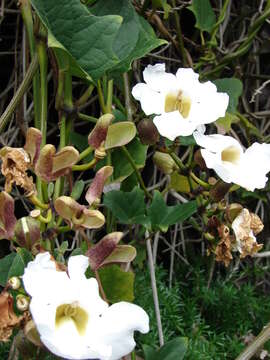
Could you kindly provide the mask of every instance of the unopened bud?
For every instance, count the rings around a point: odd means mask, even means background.
[[[155,125],[151,119],[145,118],[138,123],[137,128],[140,140],[141,140],[142,144],[147,145],[153,145],[158,142],[160,137],[159,134],[159,133]]]
[[[158,169],[165,174],[171,174],[176,168],[174,161],[169,154],[160,152],[155,152],[154,157],[153,155],[153,160]]]
[[[21,284],[21,282],[19,278],[15,276],[11,277],[8,281],[8,285],[14,290],[18,290],[20,288]]]
[[[214,185],[217,183],[217,179],[213,177],[209,177],[208,182],[209,184],[213,186]]]
[[[19,311],[20,310],[22,312],[26,311],[27,309],[28,311],[29,305],[29,300],[26,296],[22,295],[18,295],[16,298],[16,305]]]
[[[41,215],[41,211],[39,209],[35,209],[30,212],[30,216],[33,218],[37,218]]]
[[[240,204],[236,203],[233,203],[226,207],[226,216],[228,220],[228,221],[232,223],[237,216],[239,215],[243,208],[244,207]]]
[[[210,197],[216,202],[218,202],[222,200],[230,189],[231,185],[230,183],[226,183],[220,180],[211,188],[210,193]]]
[[[22,217],[17,223],[15,229],[16,242],[21,246],[25,247],[30,250],[31,250],[32,246],[41,238],[40,227],[40,226],[39,222],[35,219],[31,217]]]
[[[197,150],[194,155],[194,160],[197,165],[202,169],[200,170],[206,170],[207,168],[205,161],[201,154],[201,151],[199,150]]]

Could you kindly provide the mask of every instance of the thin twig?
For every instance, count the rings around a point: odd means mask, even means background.
[[[155,311],[157,323],[159,338],[160,347],[164,345],[164,339],[161,320],[161,319],[158,296],[156,282],[155,271],[152,252],[151,244],[151,240],[150,240],[148,231],[146,231],[146,242],[148,259],[149,269],[150,270],[151,284],[153,296]]]

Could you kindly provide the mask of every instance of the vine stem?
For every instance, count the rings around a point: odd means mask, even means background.
[[[132,122],[133,118],[132,103],[130,95],[130,91],[128,74],[127,72],[123,74],[124,90],[125,101],[125,105],[127,113],[127,120]]]
[[[146,196],[150,199],[152,199],[152,196],[147,189],[145,185],[141,175],[138,169],[137,168],[136,164],[133,159],[129,152],[125,146],[122,146],[121,148],[124,154],[132,167],[133,168],[138,181],[140,183],[141,187],[143,190]]]
[[[151,284],[153,296],[155,311],[157,323],[159,338],[160,347],[164,346],[164,338],[163,334],[161,318],[159,304],[157,288],[156,283],[155,271],[152,252],[151,241],[148,231],[146,231],[146,243],[148,259],[149,268],[150,272]]]
[[[23,80],[21,84],[12,99],[4,112],[0,118],[0,133],[4,130],[11,116],[21,101],[23,97],[24,94],[30,85],[35,74],[38,68],[38,57],[36,53],[32,60]]]
[[[42,24],[40,24],[40,33],[41,39],[37,43],[37,51],[39,59],[40,75],[40,87],[41,103],[40,124],[40,128],[42,135],[42,142],[41,146],[43,147],[46,143],[47,129],[47,109],[48,105],[47,103],[48,95],[47,72],[48,66],[47,51],[45,42],[46,40],[46,30]]]
[[[185,166],[181,160],[173,151],[169,151],[169,154],[176,164],[180,170],[185,170],[186,168]]]
[[[187,65],[187,60],[186,51],[184,45],[183,36],[180,21],[180,17],[177,13],[175,9],[174,11],[174,15],[176,27],[178,40],[179,42],[179,46],[182,57],[183,66],[186,67]],[[174,8],[176,8],[176,4],[175,0],[172,0],[172,4]]]
[[[88,163],[87,164],[75,165],[72,166],[72,171],[85,171],[94,167],[98,161],[99,160],[95,158]]]
[[[24,24],[26,29],[28,40],[31,58],[32,60],[36,51],[36,47],[33,26],[33,22],[31,6],[29,0],[20,0],[20,8]],[[36,128],[40,129],[40,102],[41,98],[40,93],[40,79],[38,71],[33,78],[33,92],[34,114],[34,118],[35,116],[34,123]]]
[[[251,359],[254,354],[262,347],[264,343],[270,339],[270,323],[268,323],[260,333],[250,345],[235,359],[238,360],[247,360]]]

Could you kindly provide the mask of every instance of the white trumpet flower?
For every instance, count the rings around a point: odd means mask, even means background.
[[[51,260],[50,254],[48,252],[37,255],[34,261],[28,263],[23,276],[24,288],[31,297],[30,311],[43,343],[51,352],[66,359],[86,359],[117,360],[134,350],[135,344],[133,334],[136,329],[145,334],[149,331],[149,318],[145,311],[137,305],[125,302],[120,302],[110,306],[100,298],[98,284],[95,278],[86,279],[85,272],[89,264],[86,256],[81,255],[69,257],[68,266],[68,272],[56,270],[55,262]]]
[[[175,75],[165,72],[165,64],[156,64],[155,66],[148,65],[143,72],[143,76],[145,83],[140,83],[134,86],[132,90],[132,94],[136,100],[139,100],[142,108],[146,115],[155,114],[154,122],[160,134],[173,141],[178,135],[187,136],[192,134],[196,128],[203,124],[207,124],[215,121],[220,117],[224,117],[229,103],[229,96],[225,93],[218,93],[216,87],[212,82],[208,81],[204,83],[198,82],[199,74],[195,73],[191,68],[179,68]]]
[[[255,188],[264,188],[267,181],[266,175],[270,170],[270,144],[264,144],[254,143],[249,148],[244,151],[242,145],[235,139],[229,136],[225,136],[217,134],[211,135],[204,135],[201,131],[196,131],[193,133],[196,143],[202,147],[201,152],[207,167],[214,170],[217,174],[224,182],[237,184],[250,191],[254,191]]]

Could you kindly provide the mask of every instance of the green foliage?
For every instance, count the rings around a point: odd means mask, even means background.
[[[178,337],[164,344],[160,349],[156,350],[151,347],[148,345],[144,345],[143,347],[145,358],[145,360],[181,360],[183,359],[185,355],[187,350],[188,342],[187,338],[182,337]]]
[[[76,181],[72,189],[71,197],[75,200],[78,200],[82,194],[85,185],[83,180],[79,180],[77,181]]]
[[[23,275],[24,271],[24,269],[26,266],[28,262],[32,260],[32,256],[31,253],[27,250],[23,248],[17,248],[17,253],[12,253],[0,260],[0,285],[4,287],[5,287],[7,280],[13,276],[18,276]]]
[[[173,206],[167,206],[160,192],[155,191],[152,203],[147,210],[144,200],[144,192],[140,189],[136,187],[131,192],[117,191],[111,191],[104,196],[104,205],[108,207],[117,218],[124,224],[142,224],[146,227],[152,229],[153,231],[159,229],[164,232],[167,232],[169,226],[183,221],[192,215],[197,209],[196,201],[191,201],[187,203]]]
[[[114,175],[114,180],[121,181],[123,180],[133,173],[134,171],[132,167],[125,157],[120,149],[115,149],[112,154],[112,165],[114,166],[114,170],[113,177]],[[126,147],[128,151],[132,157],[136,165],[137,169],[143,168],[145,164],[148,146],[142,144],[137,137],[131,142]]]
[[[192,5],[188,7],[194,14],[196,19],[196,24],[195,26],[202,31],[206,31],[210,33],[214,26],[216,21],[216,18],[214,12],[212,8],[209,0],[192,0]]]
[[[169,17],[169,13],[171,9],[171,7],[167,2],[167,0],[152,0],[152,4],[154,9],[157,8],[163,8],[164,12],[164,19],[167,19]]]
[[[190,201],[190,202],[173,206],[167,206],[162,196],[159,191],[155,191],[153,199],[151,204],[148,210],[148,215],[150,219],[152,230],[160,229],[161,231],[166,232],[169,226],[174,224],[185,220],[191,216],[197,210],[197,206],[196,201]]]
[[[132,302],[134,298],[133,288],[134,286],[134,273],[130,271],[126,272],[122,270],[119,266],[115,265],[110,265],[112,266],[107,266],[99,270],[99,273],[101,280],[102,285],[107,298],[110,302],[115,303],[121,301],[127,301]]]
[[[111,15],[102,17],[98,17],[91,15],[85,6],[78,0],[61,0],[57,1],[51,0],[31,0],[32,4],[45,25],[55,38],[76,61],[83,70],[93,79],[97,79],[101,76],[109,69],[116,64],[118,60],[113,51],[113,43],[122,21],[120,16]]]
[[[191,360],[197,359],[206,360],[234,360],[244,348],[243,338],[250,330],[255,336],[269,320],[270,314],[270,308],[269,297],[256,291],[254,287],[247,283],[238,287],[232,284],[232,279],[228,283],[220,279],[212,282],[210,289],[207,289],[208,276],[201,271],[195,269],[191,278],[186,279],[186,270],[184,269],[179,272],[171,289],[167,285],[168,273],[163,269],[157,266],[156,273],[159,299],[165,343],[180,335],[189,338],[188,350],[184,360]],[[137,273],[135,280],[135,301],[146,310],[150,317],[150,332],[144,336],[138,335],[139,345],[143,344],[158,347],[159,342],[155,315],[153,307],[153,301],[149,274],[144,270]]]
[[[104,205],[110,209],[114,215],[118,218],[121,223],[126,224],[141,223],[145,218],[145,211],[146,207],[144,201],[144,192],[136,186],[130,193],[126,193],[122,191],[111,191],[104,196]]]
[[[217,90],[220,92],[224,92],[228,94],[229,96],[229,104],[227,110],[229,112],[233,113],[237,112],[238,100],[242,93],[243,89],[243,85],[241,81],[239,79],[235,78],[224,78],[222,79],[218,79],[212,82],[217,86]]]
[[[111,154],[111,163],[114,169],[113,176],[113,182],[121,182],[127,178],[134,173],[134,170],[123,154],[122,148],[115,148]],[[137,169],[144,168],[146,159],[148,146],[142,144],[137,137],[130,142],[130,143],[126,145],[127,150],[133,159],[136,165]],[[106,165],[106,159],[99,162],[98,167],[99,168]],[[137,185],[137,179],[136,182]]]
[[[91,9],[92,13],[98,16],[111,15],[119,15],[124,18],[113,44],[113,50],[120,61],[110,70],[116,72],[124,72],[129,70],[132,61],[145,55],[155,48],[167,42],[166,41],[158,39],[150,25],[142,17],[138,16],[130,0],[119,0],[115,1],[107,0],[99,0]]]
[[[70,65],[74,75],[85,78],[97,80],[108,71],[118,71],[123,72],[129,69],[132,61],[143,56],[155,48],[167,42],[166,41],[158,39],[148,22],[138,15],[130,2],[126,0],[121,0],[114,2],[107,0],[99,1],[89,9],[78,0],[61,0],[57,1],[49,0],[32,0],[32,4],[50,33],[49,41],[49,45],[57,50],[59,60],[66,57]]]
[[[224,128],[226,132],[229,132],[231,130],[231,126],[234,122],[235,123],[239,122],[239,118],[235,115],[228,112],[227,111],[225,117],[219,118],[216,122],[216,124]]]

